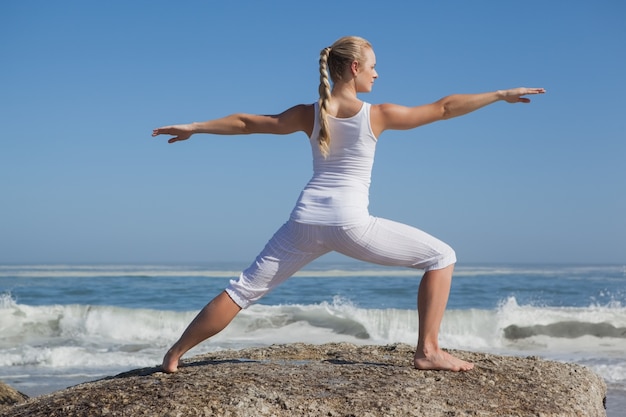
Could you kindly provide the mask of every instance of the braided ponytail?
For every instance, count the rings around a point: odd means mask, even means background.
[[[354,61],[362,62],[362,48],[366,47],[371,48],[371,44],[366,40],[362,38],[354,36],[348,36],[338,39],[332,46],[324,48],[320,53],[319,66],[320,77],[318,106],[319,104],[319,121],[320,129],[318,139],[319,149],[324,158],[328,157],[330,150],[330,135],[327,117],[331,94],[331,86],[329,78],[333,83],[343,78],[345,72]]]
[[[320,73],[319,96],[318,104],[319,106],[320,130],[318,138],[319,147],[320,151],[324,158],[328,156],[330,148],[330,135],[327,117],[327,113],[331,92],[331,88],[327,69],[329,56],[332,49],[331,47],[326,47],[320,52],[319,69]]]

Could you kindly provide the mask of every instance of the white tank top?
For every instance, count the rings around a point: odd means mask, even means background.
[[[291,219],[300,223],[335,226],[352,226],[368,220],[369,189],[377,139],[372,131],[370,123],[370,104],[364,102],[358,113],[348,118],[339,118],[328,116],[330,132],[330,151],[327,158],[323,158],[318,145],[319,123],[319,108],[317,103],[314,104],[315,118],[313,133],[310,139],[313,157],[313,176],[302,192],[291,214]]]

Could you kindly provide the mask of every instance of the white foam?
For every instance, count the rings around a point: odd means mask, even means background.
[[[8,295],[0,296],[0,368],[25,367],[87,371],[91,369],[149,366],[159,362],[164,352],[178,337],[196,313],[99,306],[71,305],[31,306],[18,304]],[[541,334],[519,339],[508,339],[503,335],[507,326],[547,325],[564,322],[607,323],[617,327],[626,327],[626,309],[620,305],[592,306],[583,308],[518,305],[516,298],[508,298],[495,310],[447,310],[442,325],[440,339],[444,347],[526,355],[532,354],[560,360],[592,363],[601,375],[612,381],[626,382],[626,338],[585,335],[577,338],[557,337]],[[333,303],[276,306],[256,305],[240,313],[225,331],[193,350],[189,355],[212,350],[296,342],[321,343],[345,341],[360,344],[416,343],[419,322],[416,310],[359,308],[343,299],[336,298]],[[607,362],[592,362],[598,358],[607,358]]]

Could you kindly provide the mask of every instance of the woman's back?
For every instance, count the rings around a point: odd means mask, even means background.
[[[327,156],[322,155],[318,145],[319,125],[319,106],[315,103],[315,123],[310,140],[313,157],[313,175],[301,194],[290,218],[301,223],[343,226],[357,224],[368,219],[369,189],[377,139],[372,131],[370,123],[370,104],[362,101],[360,110],[352,116],[343,118],[326,115],[331,138],[329,151]]]

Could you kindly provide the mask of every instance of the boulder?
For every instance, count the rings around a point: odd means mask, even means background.
[[[187,359],[176,374],[165,374],[158,367],[139,369],[31,399],[5,410],[7,417],[98,416],[242,416],[250,417],[341,416],[369,417],[378,416],[473,416],[596,417],[605,416],[606,385],[600,377],[581,365],[542,360],[536,357],[512,357],[461,351],[449,351],[454,355],[477,364],[470,372],[419,371],[412,367],[413,347],[404,344],[363,346],[346,343],[332,343],[320,345],[293,344],[215,352]]]

